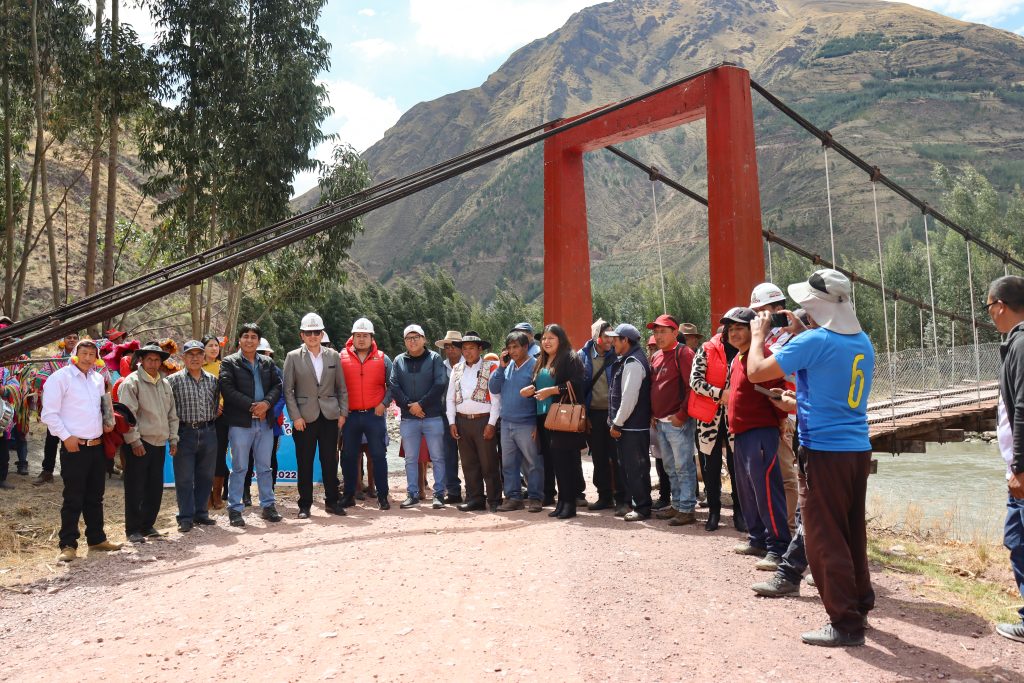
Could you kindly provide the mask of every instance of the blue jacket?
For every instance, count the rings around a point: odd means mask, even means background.
[[[584,368],[584,377],[583,382],[586,389],[584,400],[585,405],[589,409],[591,404],[592,394],[591,390],[593,374],[593,362],[592,355],[595,345],[595,341],[591,338],[578,353]],[[610,388],[612,379],[612,365],[615,361],[617,356],[614,349],[609,349],[604,355],[605,362],[603,368],[607,383]]]
[[[399,354],[393,361],[388,380],[391,395],[401,410],[403,419],[415,419],[409,411],[409,404],[418,402],[423,410],[426,418],[440,417],[444,411],[444,397],[448,382],[445,366],[439,355],[435,351],[428,350],[419,357],[413,358],[407,353]]]
[[[524,398],[519,393],[522,388],[533,384],[533,371],[537,361],[535,357],[529,356],[521,367],[517,368],[514,362],[510,362],[508,366],[504,368],[499,367],[492,374],[489,381],[489,391],[493,394],[501,394],[500,416],[503,422],[519,424],[536,424],[537,404],[535,398]]]

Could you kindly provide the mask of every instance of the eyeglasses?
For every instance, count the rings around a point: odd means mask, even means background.
[[[990,312],[991,306],[1001,303],[1004,303],[1000,300],[996,300],[989,303],[985,304],[986,311]]]
[[[302,334],[309,336],[322,336],[323,332],[323,330],[315,330],[313,331],[302,331]]]
[[[403,339],[408,342],[409,341],[415,341],[420,340],[424,338],[422,335],[414,334],[407,336]]]

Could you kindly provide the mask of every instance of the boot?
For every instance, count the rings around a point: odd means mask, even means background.
[[[556,506],[555,510],[547,514],[550,517],[559,517],[562,513],[565,507],[566,507],[566,503],[559,501]]]
[[[562,507],[561,512],[557,516],[558,519],[567,519],[575,517],[577,509],[578,504],[574,502],[568,502]]]
[[[222,491],[224,483],[224,477],[214,477],[213,486],[210,497],[209,504],[210,509],[219,510],[224,508],[224,503],[222,497]]]

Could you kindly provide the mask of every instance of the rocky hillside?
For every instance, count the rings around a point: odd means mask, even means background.
[[[876,0],[618,0],[579,11],[559,30],[518,50],[482,86],[416,105],[365,155],[377,180],[400,176],[547,120],[579,113],[644,91],[721,61],[736,62],[820,127],[831,129],[836,138],[882,167],[887,174],[936,202],[938,193],[928,177],[934,162],[974,162],[1002,189],[1011,189],[1024,172],[1024,132],[1019,125],[1024,108],[1024,38],[1000,30],[962,22],[910,6]],[[352,256],[372,275],[389,279],[435,263],[450,269],[462,287],[483,297],[504,277],[528,297],[540,292],[542,260],[542,166],[540,149],[530,149],[368,215]],[[827,211],[822,146],[754,95],[764,223],[785,236],[827,252]],[[648,276],[655,262],[651,188],[647,178],[608,153],[599,151],[586,156],[593,276],[599,283]],[[839,252],[863,256],[872,240],[871,184],[843,160],[830,155],[833,204]],[[706,192],[703,121],[625,144],[624,148],[699,192]],[[658,215],[667,266],[697,272],[705,260],[706,212],[701,206],[658,186]],[[915,216],[904,204],[884,192],[880,197],[884,229],[894,229]]]

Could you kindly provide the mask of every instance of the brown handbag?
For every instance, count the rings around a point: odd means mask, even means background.
[[[558,403],[551,406],[544,423],[546,429],[553,431],[576,433],[585,433],[587,429],[587,418],[585,405],[577,402],[571,382],[567,384],[568,390],[568,402],[561,398]]]

